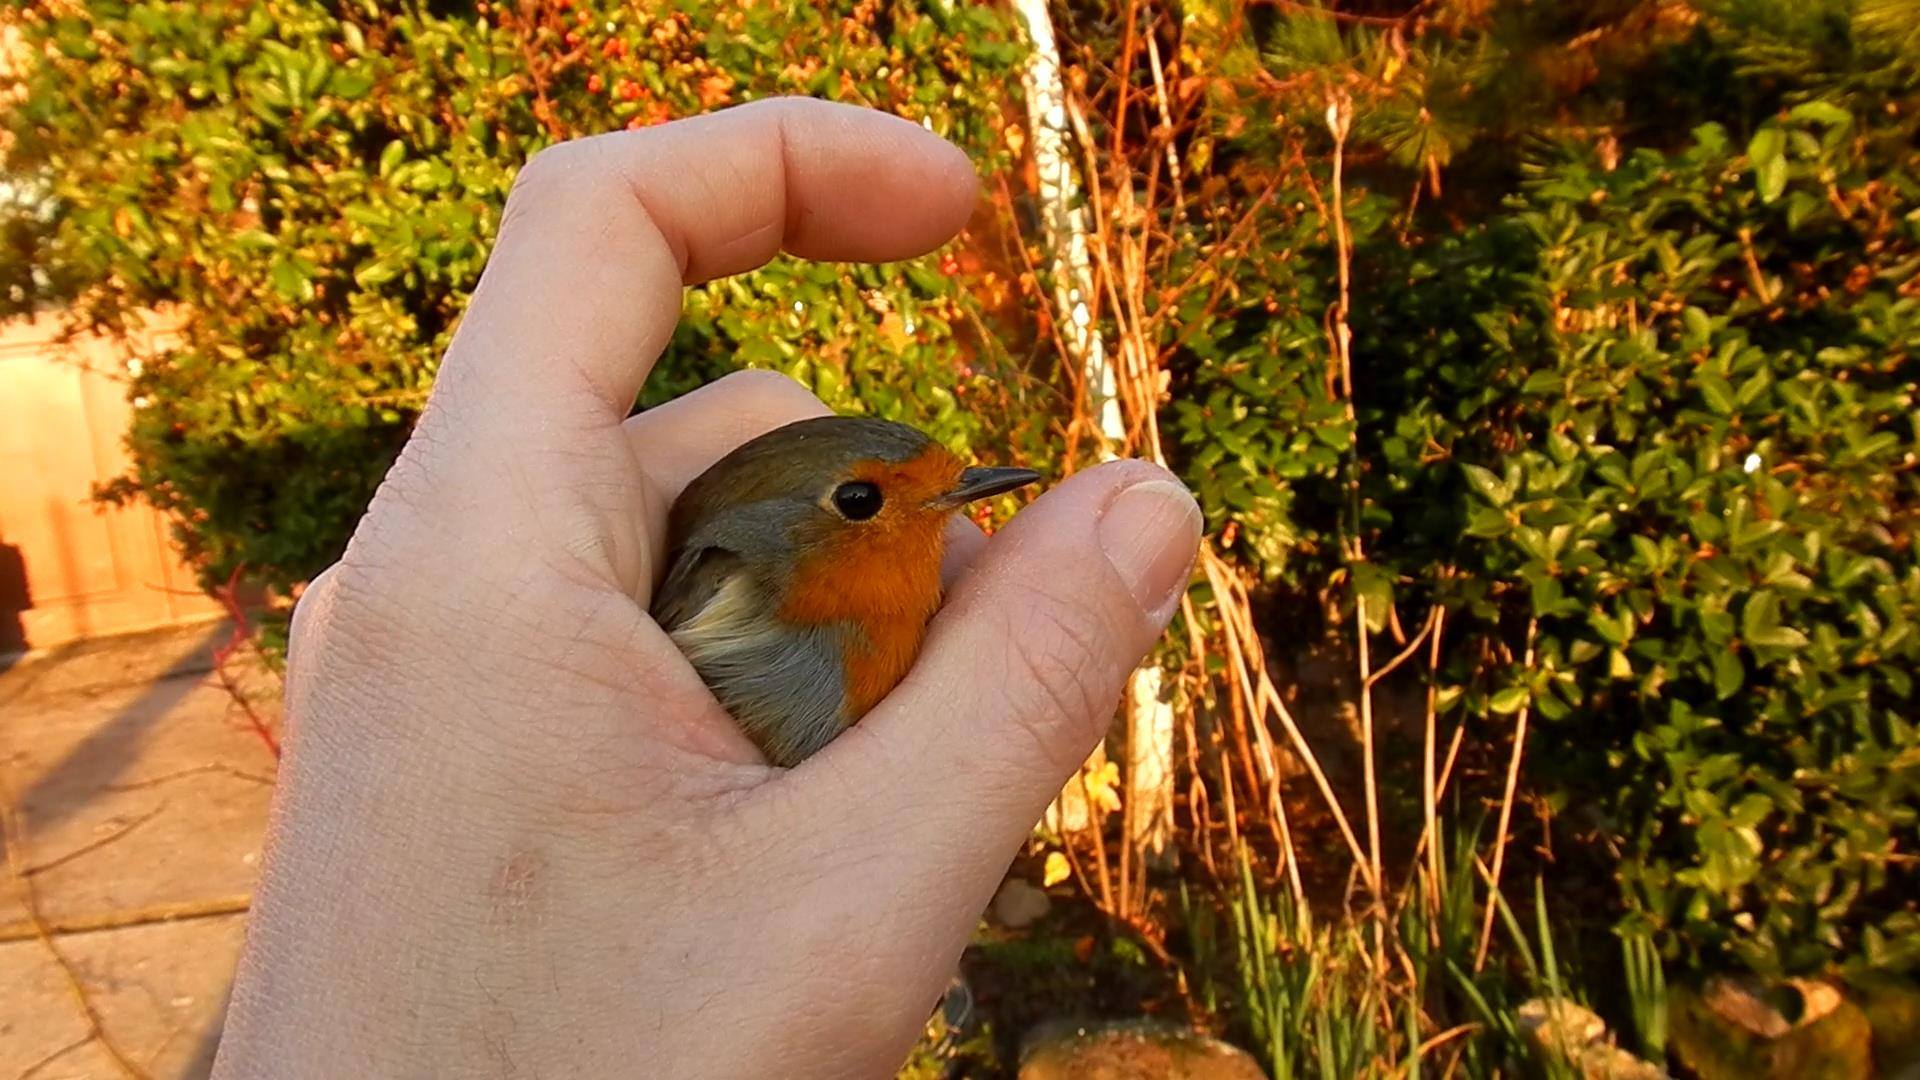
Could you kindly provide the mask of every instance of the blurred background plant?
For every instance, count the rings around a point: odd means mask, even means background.
[[[1525,999],[1590,1005],[1631,1049],[1711,1074],[1761,1069],[1679,1038],[1718,977],[1824,980],[1875,1024],[1880,1068],[1897,1064],[1920,938],[1920,751],[1913,672],[1920,664],[1920,423],[1913,399],[1920,331],[1920,3],[1915,0],[1395,0],[971,5],[925,2],[363,4],[292,0],[72,4],[38,0],[6,15],[35,57],[10,88],[1,301],[14,311],[61,305],[77,327],[118,329],[161,309],[183,327],[176,347],[136,358],[133,473],[103,496],[148,498],[175,515],[182,544],[211,585],[241,574],[284,598],[336,556],[421,404],[521,161],[549,142],[793,92],[894,110],[957,141],[984,175],[981,210],[956,245],[910,264],[867,269],[788,262],[688,292],[686,318],[640,408],[739,366],[785,370],[835,406],[919,423],[955,447],[1063,473],[1114,452],[1156,457],[1183,473],[1206,509],[1210,538],[1170,643],[1134,683],[1106,748],[1064,793],[1016,871],[1082,901],[1027,938],[984,938],[969,963],[977,981],[1070,1008],[1146,1007],[1229,1033],[1279,1076],[1564,1073],[1575,1054],[1540,1051]],[[1077,1000],[1047,980],[1077,963],[1105,985]],[[1008,1006],[996,1050],[971,1042],[967,1062],[1011,1058]]]

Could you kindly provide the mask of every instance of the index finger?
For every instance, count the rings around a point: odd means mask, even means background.
[[[867,109],[804,99],[773,99],[657,127],[565,142],[540,153],[522,170],[503,216],[498,241],[442,366],[432,410],[469,445],[547,443],[583,428],[604,429],[624,418],[677,321],[683,286],[755,268],[782,250],[811,259],[873,262],[908,258],[931,250],[958,231],[971,209],[978,181],[960,150],[909,121]]]

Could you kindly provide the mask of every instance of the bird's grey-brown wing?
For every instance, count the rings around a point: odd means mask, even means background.
[[[658,624],[670,634],[693,618],[707,605],[726,582],[744,569],[744,560],[738,555],[721,547],[701,545],[684,547],[678,551],[665,579],[654,596],[650,613]]]
[[[653,604],[654,615],[723,706],[774,765],[793,766],[822,747],[845,727],[844,629],[788,625],[775,617],[772,588],[752,573],[745,559],[723,547],[709,546],[680,553]]]

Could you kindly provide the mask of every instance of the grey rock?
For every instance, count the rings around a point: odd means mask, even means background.
[[[1177,1024],[1147,1019],[1099,1022],[1053,1021],[1035,1028],[1024,1041],[1018,1080],[1267,1080],[1263,1070],[1246,1051]]]
[[[1002,925],[1010,929],[1022,929],[1038,921],[1050,911],[1050,900],[1042,889],[1018,878],[1011,878],[1004,882],[993,901],[992,908],[995,919]]]
[[[1540,1054],[1566,1062],[1582,1080],[1668,1080],[1668,1072],[1616,1046],[1609,1040],[1606,1023],[1589,1009],[1566,999],[1533,998],[1523,1003],[1516,1012],[1522,1032]]]

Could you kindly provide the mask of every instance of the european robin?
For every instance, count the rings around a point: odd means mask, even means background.
[[[942,598],[941,569],[946,523],[965,504],[1035,482],[1040,474],[1027,469],[971,467],[920,431],[884,420],[830,416],[798,421],[756,437],[719,460],[685,489],[669,512],[668,571],[651,610],[720,702],[774,765],[792,766],[819,750],[860,718],[905,676]]]

